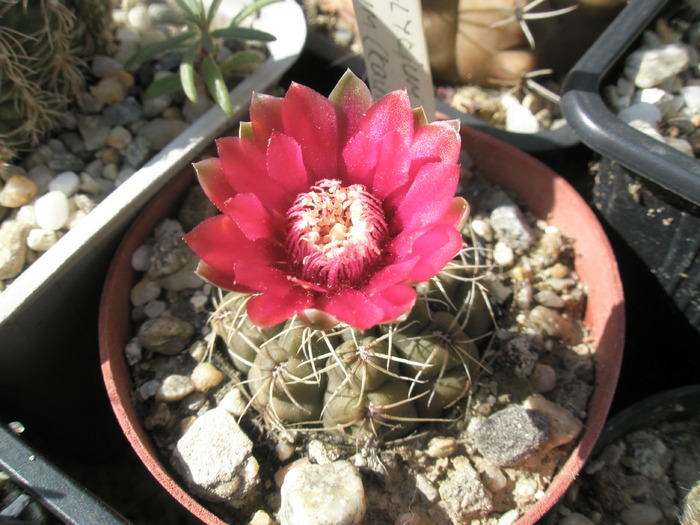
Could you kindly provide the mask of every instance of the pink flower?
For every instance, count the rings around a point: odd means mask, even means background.
[[[422,110],[412,111],[406,90],[393,91],[374,104],[367,86],[350,72],[345,74],[328,98],[295,82],[283,98],[254,94],[250,110],[251,123],[242,123],[240,135],[217,140],[218,156],[195,164],[201,187],[223,214],[205,220],[184,238],[201,260],[197,273],[220,288],[254,295],[247,303],[247,315],[259,326],[271,326],[298,314],[305,320],[330,317],[361,329],[392,321],[411,310],[417,294],[411,285],[431,279],[456,255],[463,243],[458,229],[468,207],[463,198],[454,198],[459,176],[460,137],[456,120],[427,123]]]

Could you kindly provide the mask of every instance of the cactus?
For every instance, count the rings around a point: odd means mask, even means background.
[[[111,44],[111,6],[102,0],[36,0],[29,2],[16,2],[4,0],[0,4],[0,55],[2,62],[0,69],[0,161],[8,161],[18,153],[36,145],[44,135],[58,128],[61,115],[84,88],[84,57],[106,50]]]
[[[697,525],[700,521],[700,481],[698,481],[688,493],[686,496],[684,504],[683,513],[680,519],[681,525]]]
[[[210,321],[212,328],[224,343],[235,367],[240,373],[251,405],[269,425],[293,428],[324,428],[330,432],[353,439],[386,441],[406,436],[423,422],[441,420],[448,409],[466,395],[479,369],[479,352],[476,341],[491,334],[493,323],[488,304],[478,284],[475,267],[467,263],[463,251],[439,275],[418,287],[419,298],[406,320],[360,331],[342,323],[329,330],[312,329],[295,317],[274,327],[258,328],[247,316],[245,306],[250,296],[232,291],[221,299]]]

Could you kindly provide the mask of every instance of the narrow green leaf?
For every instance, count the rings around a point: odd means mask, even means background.
[[[195,12],[192,7],[187,0],[175,0],[178,6],[184,13],[185,17],[192,21],[196,20],[197,16]]]
[[[221,28],[213,31],[212,35],[216,37],[246,40],[255,40],[269,42],[276,40],[275,36],[264,31],[243,27],[234,27],[230,26],[225,28]]]
[[[239,25],[242,21],[250,15],[258,11],[264,7],[273,3],[278,2],[282,0],[259,0],[255,2],[244,8],[235,15],[230,25],[231,26],[235,26]]]
[[[233,54],[221,63],[219,66],[222,72],[226,72],[230,70],[252,64],[256,64],[262,62],[264,59],[264,55],[259,52],[251,50],[240,51]]]
[[[201,35],[201,39],[205,49],[212,56],[216,55],[216,48],[211,34],[207,31],[203,31]]]
[[[228,115],[233,115],[233,110],[229,94],[221,71],[215,61],[211,56],[207,56],[204,60],[202,66],[202,72],[206,82],[208,89],[214,100],[218,104],[222,111]]]
[[[212,0],[212,4],[211,2],[207,15],[206,24],[209,28],[218,10],[222,0]]]
[[[182,59],[179,69],[180,78],[183,90],[188,99],[194,102],[198,102],[198,93],[196,88],[194,63],[197,51],[199,46],[196,44],[187,49]]]
[[[155,98],[164,94],[176,91],[182,88],[181,80],[179,75],[171,74],[173,75],[164,76],[154,81],[146,90],[146,96],[149,98]]]
[[[130,57],[126,63],[126,67],[137,65],[163,52],[173,49],[186,47],[188,41],[195,33],[188,31],[162,42],[154,42],[143,47]]]

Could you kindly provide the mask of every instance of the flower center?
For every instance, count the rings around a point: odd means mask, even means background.
[[[287,250],[296,273],[303,279],[328,289],[359,284],[368,277],[368,273],[380,259],[382,246],[389,233],[380,201],[359,184],[344,186],[340,181],[323,179],[305,193],[300,193],[287,213]]]

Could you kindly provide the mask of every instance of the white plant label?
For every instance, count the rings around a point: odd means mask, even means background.
[[[406,88],[413,107],[422,106],[429,120],[434,120],[435,104],[432,79],[423,27],[420,0],[353,0],[354,9],[361,39],[370,88],[375,100],[396,89]]]

